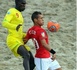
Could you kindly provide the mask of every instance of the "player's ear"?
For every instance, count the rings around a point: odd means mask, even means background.
[[[37,22],[37,19],[34,19],[34,22]]]

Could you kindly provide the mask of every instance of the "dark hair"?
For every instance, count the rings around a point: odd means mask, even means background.
[[[15,4],[17,5],[18,3],[22,3],[26,4],[26,0],[15,0]]]
[[[34,19],[38,19],[38,15],[43,13],[40,13],[42,12],[36,11],[32,14],[31,18],[34,23]]]

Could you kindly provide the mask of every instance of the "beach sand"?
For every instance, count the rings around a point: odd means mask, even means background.
[[[47,32],[48,33],[50,46],[57,52],[56,54],[56,58],[62,67],[62,70],[77,70],[76,67],[76,61],[77,63],[76,58],[76,1],[74,0],[36,0],[30,1],[32,0],[27,0],[26,10],[23,12],[22,12],[24,19],[24,30],[22,31],[26,32],[33,24],[31,20],[31,14],[35,11],[41,11],[44,15],[44,22],[45,22],[43,27]],[[3,28],[1,25],[3,19],[8,9],[14,6],[14,0],[0,0],[0,70],[24,70],[22,64],[22,58],[20,57],[21,58],[16,58],[8,48],[6,44],[6,38],[8,31],[7,33],[7,29]],[[59,23],[60,24],[60,28],[58,32],[57,32],[51,33],[53,32],[48,31],[47,26],[47,22],[53,20]],[[31,48],[31,50],[34,56],[35,53],[35,49],[33,44],[31,40],[27,43]]]

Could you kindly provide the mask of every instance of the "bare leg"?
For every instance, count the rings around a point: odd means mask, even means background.
[[[23,66],[25,70],[30,70],[29,61],[30,58],[29,53],[24,47],[22,44],[18,49],[17,51],[19,55],[20,54],[22,56],[23,60]]]
[[[30,68],[30,70],[33,70],[35,67],[34,58],[31,52],[29,50],[30,58],[29,62]]]

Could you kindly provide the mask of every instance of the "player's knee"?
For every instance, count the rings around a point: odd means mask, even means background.
[[[30,54],[29,53],[24,46],[25,45],[20,45],[17,51],[19,55],[23,56],[21,57],[28,59],[26,58],[30,58]]]
[[[23,59],[28,60],[30,59],[30,56],[22,56]]]

